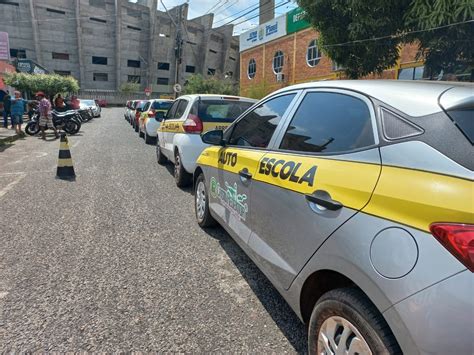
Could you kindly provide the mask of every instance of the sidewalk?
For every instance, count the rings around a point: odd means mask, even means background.
[[[0,126],[0,146],[5,144],[9,142],[12,142],[16,140],[22,136],[17,134],[16,134],[15,130],[10,128],[7,129],[2,126]],[[22,131],[24,128],[25,124],[22,125]]]

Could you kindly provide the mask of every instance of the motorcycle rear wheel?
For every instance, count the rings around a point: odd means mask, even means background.
[[[31,121],[32,122],[28,122],[25,128],[25,133],[31,136],[33,136],[37,134],[40,130],[39,124],[40,123]]]
[[[71,135],[78,133],[81,127],[81,125],[76,122],[71,120],[66,122],[63,129],[64,129],[65,132]]]

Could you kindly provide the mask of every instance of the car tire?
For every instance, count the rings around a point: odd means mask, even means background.
[[[179,153],[176,149],[175,155],[174,174],[176,185],[179,187],[185,187],[190,185],[192,181],[192,175],[185,171],[185,170],[181,162],[181,158]]]
[[[213,227],[217,224],[216,220],[212,216],[209,209],[209,195],[207,192],[204,175],[201,173],[196,180],[195,188],[194,192],[195,200],[195,209],[196,219],[198,223],[201,228]]]
[[[167,163],[167,159],[163,154],[161,151],[160,144],[159,146],[159,141],[157,141],[156,150],[157,160],[158,164],[163,165]]]
[[[155,143],[156,139],[155,137],[152,137],[148,135],[146,131],[145,130],[144,136],[145,142],[146,144],[150,144],[151,145]]]
[[[387,323],[375,306],[358,288],[343,288],[327,292],[319,299],[314,308],[310,319],[308,331],[308,354],[323,354],[326,348],[326,353],[343,353],[353,346],[360,346],[354,351],[363,354],[367,353],[378,354],[402,354],[400,348]],[[338,349],[342,345],[343,349]]]
[[[135,121],[133,125],[135,132],[139,132],[139,128],[137,124],[136,125]]]
[[[143,138],[144,137],[144,133],[140,130],[140,127],[138,130],[138,134],[140,138]]]

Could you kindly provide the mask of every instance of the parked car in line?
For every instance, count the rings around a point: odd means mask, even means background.
[[[266,97],[225,130],[210,131],[202,136],[203,142],[214,145],[201,152],[194,174],[196,221],[204,228],[220,223],[271,281],[303,322],[309,324],[308,349],[310,354],[451,354],[473,354],[474,217],[474,124],[474,97],[472,84],[386,81],[371,80],[318,82],[286,87]]]
[[[133,120],[135,116],[135,112],[137,105],[142,101],[140,100],[131,100],[130,102],[129,100],[129,105],[126,110],[125,113],[125,118],[132,126],[133,124]]]
[[[235,96],[207,95],[184,95],[175,101],[169,110],[158,131],[157,155],[158,163],[163,164],[169,159],[175,166],[174,173],[177,186],[182,187],[190,184],[196,164],[196,160],[207,145],[202,142],[200,134],[209,130],[225,128],[257,101],[253,99]]]
[[[155,99],[149,101],[144,107],[139,119],[139,136],[144,138],[146,144],[151,144],[156,143],[157,135],[157,131],[159,127],[162,120],[171,106],[174,100]]]
[[[124,116],[125,120],[129,121],[129,112],[131,108],[133,101],[134,100],[128,100],[125,105],[124,110]]]
[[[80,104],[80,109],[87,109],[91,110],[93,117],[100,117],[101,115],[101,108],[94,100],[90,99],[81,99],[79,100]]]
[[[143,111],[144,108],[149,101],[150,100],[141,100],[136,103],[135,108],[132,112],[133,112],[133,117],[131,117],[131,124],[134,130],[138,133],[139,131],[139,120],[140,116]]]

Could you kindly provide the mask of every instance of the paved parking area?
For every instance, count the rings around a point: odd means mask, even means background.
[[[192,191],[176,189],[170,169],[156,164],[155,148],[144,143],[123,118],[123,109],[103,109],[103,117],[84,124],[79,135],[70,137],[71,152],[77,176],[76,182],[55,180],[59,144],[58,140],[42,141],[35,137],[27,137],[0,148],[0,346],[1,352],[20,351],[141,351],[292,353],[306,351],[306,330],[275,289],[230,237],[220,228],[205,232],[195,223]]]

